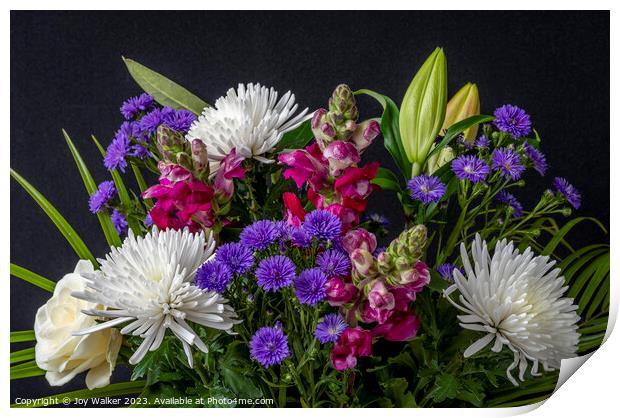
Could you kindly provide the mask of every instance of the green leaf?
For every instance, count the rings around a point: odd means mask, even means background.
[[[54,291],[56,283],[33,272],[15,264],[11,262],[10,267],[10,274],[14,276],[50,292]]]
[[[33,330],[26,330],[24,331],[12,331],[10,334],[10,343],[14,343],[34,341],[36,340],[35,334]]]
[[[397,176],[390,170],[384,167],[380,167],[375,178],[371,182],[379,186],[383,189],[393,191],[399,193],[401,189]]]
[[[164,106],[169,106],[178,109],[187,109],[199,116],[208,104],[183,87],[141,64],[133,60],[123,57],[123,60],[130,74],[141,88],[146,92],[153,96],[157,102]]]
[[[30,404],[14,404],[10,407],[24,408],[25,407],[36,407],[48,405],[59,405],[63,404],[67,401],[74,402],[79,399],[89,399],[105,397],[112,397],[140,393],[144,388],[144,381],[136,381],[134,382],[126,382],[111,384],[102,388],[93,389],[93,390],[86,389],[63,393],[42,398],[39,398],[37,401]]]
[[[132,170],[136,179],[140,192],[143,193],[148,187],[141,172],[139,167],[135,164],[131,163]],[[149,209],[153,207],[153,204],[152,199],[144,199],[142,200],[144,203],[148,210]]]
[[[578,217],[566,223],[558,232],[549,242],[542,251],[542,255],[551,255],[561,241],[565,236],[573,227],[582,222],[587,220],[596,223],[606,234],[606,230],[602,223],[595,218],[589,217]]]
[[[96,268],[98,264],[95,258],[77,233],[66,220],[43,195],[20,175],[15,170],[11,169],[10,174],[29,194],[53,222],[74,250],[80,259],[90,260]]]
[[[454,399],[457,395],[459,386],[458,382],[454,376],[447,374],[442,374],[436,378],[435,382],[435,386],[430,394],[435,403],[440,403],[447,399]]]
[[[88,168],[69,136],[67,132],[63,129],[62,132],[75,162],[77,166],[87,192],[89,196],[97,191],[97,185],[92,177]],[[106,239],[108,245],[117,247],[121,245],[121,240],[113,224],[109,215],[105,212],[98,212],[97,216]]]
[[[31,360],[21,364],[10,367],[10,380],[14,380],[43,375],[47,372],[39,368],[37,365],[35,360]]]
[[[287,149],[299,149],[304,147],[312,140],[314,136],[311,129],[310,124],[310,120],[307,120],[295,129],[284,134],[281,140],[276,147],[276,153]]]
[[[443,148],[448,145],[453,139],[464,131],[472,126],[487,122],[494,120],[494,116],[484,115],[477,115],[467,118],[456,123],[448,128],[443,138],[439,144],[431,150],[426,159],[438,152]]]
[[[408,381],[404,378],[392,378],[388,381],[381,384],[384,389],[384,395],[392,401],[392,405],[391,406],[409,408],[418,406],[413,395],[410,391],[407,391],[408,387]]]
[[[381,132],[384,139],[384,145],[392,157],[393,160],[403,175],[405,179],[411,178],[411,164],[408,159],[403,146],[400,134],[399,121],[399,110],[395,103],[388,97],[379,93],[366,89],[362,89],[355,92],[356,95],[363,94],[369,95],[379,102],[384,109],[380,123]]]
[[[233,343],[228,346],[226,353],[219,364],[220,372],[223,378],[224,383],[239,396],[251,398],[257,398],[263,396],[262,391],[255,383],[251,377],[250,371],[252,366],[247,359],[249,358],[248,353],[243,351],[241,343]]]
[[[30,347],[32,348],[28,348],[21,350],[16,351],[10,353],[10,364],[33,360],[35,357],[35,351],[34,347]]]

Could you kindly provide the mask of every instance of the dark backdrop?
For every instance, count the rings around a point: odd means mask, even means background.
[[[595,216],[609,224],[609,12],[353,12],[11,12],[11,166],[33,183],[68,219],[96,255],[103,256],[107,250],[96,217],[89,214],[85,190],[61,134],[61,127],[68,130],[98,182],[108,179],[97,150],[88,139],[92,132],[107,144],[122,119],[117,108],[126,97],[140,93],[121,61],[121,55],[130,57],[166,75],[211,103],[237,82],[260,82],[281,91],[292,90],[303,107],[323,107],[332,88],[343,81],[356,88],[369,88],[387,94],[399,103],[415,71],[435,46],[444,46],[447,57],[450,95],[468,80],[479,84],[482,112],[490,113],[500,104],[511,103],[527,109],[541,135],[551,168],[546,178],[530,175],[528,186],[518,197],[532,203],[551,182],[554,175],[565,176],[582,191],[584,203],[578,214]],[[77,258],[53,225],[17,184],[11,181],[11,261],[55,280],[73,269]],[[16,279],[11,280],[11,330],[32,329],[36,309],[44,303],[49,294]],[[84,387],[82,376],[64,387],[51,389],[42,377],[12,382],[11,397],[33,397]],[[376,194],[370,208],[384,212],[397,226],[400,219],[398,203],[387,194]],[[577,244],[605,238],[591,235],[591,225],[575,234]],[[377,143],[367,155],[390,166],[385,150]],[[365,116],[376,116],[380,111],[373,101],[362,99],[360,105]]]

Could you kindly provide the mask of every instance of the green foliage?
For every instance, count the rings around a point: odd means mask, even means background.
[[[55,288],[56,283],[18,265],[11,263],[10,266],[10,271],[11,275],[19,278],[49,292],[53,292]]]
[[[304,147],[312,140],[314,136],[311,129],[310,124],[310,120],[307,120],[295,129],[284,134],[281,140],[276,147],[276,152],[283,151],[289,149],[300,149]]]
[[[10,336],[10,343],[14,343],[25,342],[34,341],[35,339],[35,335],[33,330],[27,330],[23,331],[11,331]]]

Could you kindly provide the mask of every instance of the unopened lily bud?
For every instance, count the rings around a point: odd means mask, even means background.
[[[209,163],[207,150],[206,146],[202,141],[198,139],[194,139],[191,143],[191,149],[193,165],[195,170],[199,171],[203,171],[204,169],[209,167]]]
[[[324,157],[328,159],[331,174],[337,176],[343,170],[355,164],[359,163],[361,159],[356,147],[351,143],[340,141],[334,141],[326,147],[323,153]]]
[[[356,106],[356,102],[352,90],[345,84],[339,84],[334,91],[329,101],[329,111],[340,113],[346,120],[357,120],[358,116],[358,110]]]
[[[357,126],[357,128],[351,137],[351,141],[355,144],[360,154],[367,148],[371,145],[373,141],[380,133],[380,126],[378,122],[372,119],[364,122]]]
[[[443,132],[456,123],[473,116],[480,114],[480,101],[478,89],[476,85],[471,83],[466,83],[450,100],[446,106],[446,113],[442,129]],[[473,143],[477,135],[479,125],[475,125],[463,131],[463,137],[469,144]]]

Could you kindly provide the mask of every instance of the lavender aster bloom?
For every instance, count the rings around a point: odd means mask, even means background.
[[[336,313],[332,313],[324,316],[317,325],[314,334],[318,341],[323,344],[330,342],[336,342],[341,334],[342,334],[347,327],[347,325],[342,316]]]
[[[139,96],[129,98],[123,103],[120,109],[122,115],[128,120],[135,118],[139,114],[149,110],[153,107],[154,103],[154,98],[146,93],[144,93]]]
[[[293,245],[298,247],[305,248],[312,246],[312,236],[304,229],[300,227],[293,227],[291,234],[291,241]]]
[[[520,178],[525,168],[521,163],[521,159],[519,154],[512,150],[507,148],[501,148],[493,151],[492,156],[492,166],[494,170],[498,170],[504,178],[508,179],[517,180]]]
[[[455,268],[454,264],[448,263],[444,263],[437,267],[437,272],[442,278],[447,279],[452,279],[452,274]]]
[[[294,283],[295,293],[300,303],[313,306],[326,298],[326,291],[325,286],[328,280],[326,275],[318,268],[313,268],[302,271]]]
[[[413,199],[418,200],[425,204],[433,202],[438,202],[443,196],[445,194],[446,188],[445,184],[441,182],[439,178],[435,176],[421,175],[415,177],[408,182],[408,188]]]
[[[242,275],[246,273],[254,264],[254,255],[250,248],[240,243],[227,243],[219,247],[216,253],[216,260],[226,265],[233,274]]]
[[[111,219],[113,224],[119,235],[125,234],[127,232],[128,228],[128,224],[124,215],[119,211],[115,209],[112,213],[111,215]]]
[[[252,358],[266,368],[281,363],[285,359],[291,355],[288,346],[288,339],[280,327],[262,327],[255,333],[250,342],[250,353]]]
[[[561,177],[555,177],[554,181],[554,185],[558,192],[562,194],[571,205],[577,210],[581,205],[581,196],[578,190],[571,184],[565,179]]]
[[[525,156],[532,161],[534,169],[543,177],[547,169],[547,164],[545,155],[539,150],[530,145],[527,141],[523,144]]]
[[[478,149],[488,149],[490,144],[490,142],[487,137],[483,134],[476,140],[475,145]]]
[[[148,148],[142,145],[138,144],[131,146],[131,150],[130,155],[137,158],[144,159],[152,156],[151,152],[148,149]]]
[[[146,227],[150,227],[154,224],[151,216],[150,213],[147,213],[143,222],[143,223]]]
[[[211,291],[223,294],[233,277],[232,273],[226,265],[216,260],[212,260],[202,265],[197,271],[195,280],[198,287],[207,291]]]
[[[306,215],[302,228],[313,237],[320,241],[334,241],[341,237],[340,236],[342,231],[342,224],[338,217],[326,210],[315,210]]]
[[[330,249],[320,254],[316,259],[317,265],[326,276],[331,277],[344,277],[348,276],[351,270],[351,264],[349,255],[341,251]]]
[[[508,104],[496,109],[494,113],[495,118],[494,125],[501,131],[509,133],[515,138],[519,138],[528,135],[531,131],[531,123],[529,115],[525,113],[525,111],[519,107]]]
[[[240,242],[245,245],[255,250],[259,251],[264,250],[277,240],[279,235],[277,226],[272,220],[260,220],[246,227],[240,234]]]
[[[162,120],[165,115],[164,111],[162,109],[156,108],[142,117],[139,121],[139,125],[141,132],[145,135],[152,134],[156,132],[157,128],[162,122]],[[164,108],[169,110],[165,112],[175,111],[170,108]]]
[[[197,119],[195,114],[190,111],[186,110],[178,110],[171,112],[166,112],[163,116],[163,123],[170,128],[178,132],[187,132],[192,124]]]
[[[467,155],[469,156],[461,156],[452,161],[451,166],[452,166],[452,170],[460,180],[469,180],[474,183],[480,182],[484,181],[490,172],[490,168],[485,161],[475,156]]]
[[[114,198],[117,194],[117,190],[113,181],[105,181],[100,183],[96,192],[91,195],[89,201],[89,210],[93,213],[97,213],[102,211],[108,202]]]
[[[381,214],[377,213],[373,213],[368,215],[364,216],[364,221],[366,222],[370,222],[375,224],[379,227],[384,227],[382,228],[388,227],[390,223],[389,219],[385,216]]]
[[[257,284],[266,291],[276,291],[284,287],[291,285],[296,276],[296,266],[288,257],[280,255],[275,255],[267,258],[261,261],[255,273],[257,280]]]
[[[119,169],[123,173],[127,165],[125,158],[130,152],[130,148],[129,139],[124,136],[117,136],[112,141],[108,147],[104,159],[104,165],[109,170]]]
[[[521,217],[523,214],[523,208],[521,204],[515,196],[505,191],[499,191],[495,197],[498,202],[506,204],[513,209],[513,215],[516,217]]]

